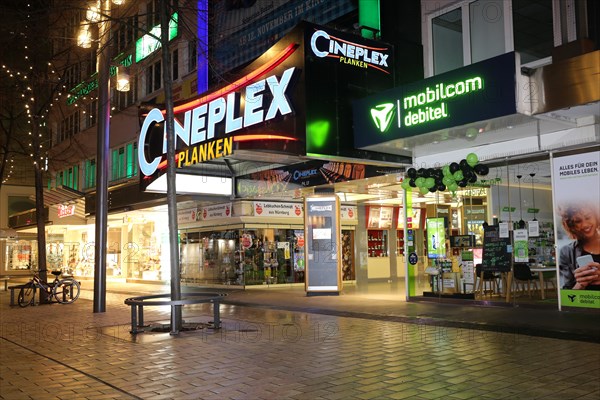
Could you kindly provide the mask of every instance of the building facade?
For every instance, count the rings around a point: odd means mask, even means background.
[[[389,83],[369,83],[360,69],[373,70],[364,59],[336,54],[336,67],[350,72],[311,73],[311,69],[332,49],[318,47],[324,37],[313,39],[317,52],[306,53],[302,71],[289,82],[302,84],[303,108],[275,109],[273,120],[259,127],[269,134],[298,134],[303,144],[284,148],[247,140],[223,160],[182,166],[181,173],[231,179],[231,191],[221,195],[188,189],[202,184],[178,185],[178,216],[182,280],[189,283],[234,285],[302,283],[304,278],[304,198],[321,193],[336,193],[342,202],[343,278],[360,286],[401,285],[396,295],[413,299],[424,297],[476,299],[484,290],[477,291],[476,264],[484,264],[485,227],[508,223],[510,233],[530,224],[538,230],[526,237],[527,264],[554,266],[556,286],[561,286],[557,252],[568,240],[558,221],[554,158],[581,157],[594,164],[599,142],[598,45],[598,9],[594,1],[544,0],[534,2],[511,0],[390,2],[339,1],[299,4],[289,1],[269,1],[269,12],[259,13],[261,3],[239,6],[229,2],[180,1],[174,11],[173,37],[170,44],[173,99],[178,106],[222,89],[261,66],[285,40],[302,42],[294,28],[302,19],[344,34],[375,39],[381,48],[391,44]],[[149,191],[138,161],[153,159],[147,149],[157,144],[139,141],[146,112],[164,103],[161,56],[154,42],[141,40],[158,25],[159,2],[149,1],[111,7],[114,82],[119,68],[125,68],[130,78],[130,92],[119,92],[112,82],[109,170],[108,277],[134,281],[165,281],[170,279],[165,195]],[[65,40],[56,43],[55,64],[61,72],[67,89],[58,99],[52,119],[53,142],[48,194],[55,193],[56,221],[46,229],[56,244],[56,259],[80,277],[93,276],[93,232],[95,211],[97,110],[95,67],[97,49],[81,50],[75,62]],[[472,154],[488,171],[454,190],[407,190],[408,170],[439,170]],[[84,9],[74,7],[64,20],[63,37],[72,37],[84,21]],[[330,114],[318,119],[319,109],[340,103],[333,113],[339,124],[326,142]],[[65,206],[83,207],[82,218],[62,224]],[[434,252],[434,228],[448,236]],[[549,297],[553,292],[557,305],[563,302],[550,284],[552,276],[545,271]],[[382,104],[398,104],[394,117],[383,113]],[[523,296],[511,301],[529,302]],[[371,109],[379,111],[377,122]]]

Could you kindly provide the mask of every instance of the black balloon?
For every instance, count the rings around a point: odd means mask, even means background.
[[[483,164],[477,164],[474,169],[477,174],[483,176],[487,175],[489,172],[489,167]]]
[[[454,173],[460,169],[460,167],[458,163],[454,162],[450,164],[449,167],[451,173]]]
[[[443,173],[442,169],[437,169],[433,170],[435,171],[435,177],[441,179],[439,180],[443,179]]]
[[[464,179],[469,180],[474,176],[475,176],[475,174],[470,168],[467,170],[461,170],[463,171],[463,175]]]
[[[406,174],[409,178],[414,179],[417,177],[417,170],[414,168],[409,168],[406,172]]]
[[[442,191],[442,192],[446,190],[446,186],[443,184],[439,185],[438,184],[437,189],[438,191]]]
[[[435,186],[432,187],[428,190],[432,193],[435,193],[437,191],[437,187]]]
[[[471,177],[467,180],[471,183],[473,183],[477,182],[477,176],[474,172]]]
[[[434,178],[436,177],[435,172],[436,171],[432,168],[428,168],[427,171],[428,177],[432,177]]]
[[[460,159],[459,166],[460,166],[462,170],[463,169],[466,167],[470,167],[469,164],[468,164],[466,159],[462,159],[461,161]]]
[[[409,185],[414,188],[416,187],[415,179],[410,179],[409,181]]]
[[[464,179],[462,180],[457,182],[458,186],[461,187],[466,187],[468,183],[468,180]]]
[[[436,187],[437,186],[443,185],[443,181],[441,180],[444,178],[438,177],[436,175],[435,180]]]
[[[425,168],[421,168],[417,171],[417,175],[420,177],[427,177],[426,172],[427,170]]]

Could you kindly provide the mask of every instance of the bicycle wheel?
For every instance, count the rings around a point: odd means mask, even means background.
[[[34,303],[35,297],[35,286],[32,282],[28,282],[22,286],[19,292],[18,296],[17,301],[20,307],[26,307]]]
[[[80,294],[80,286],[79,282],[74,279],[68,278],[60,280],[54,287],[53,290],[53,294],[57,301],[62,304],[68,304],[72,303],[77,300]]]

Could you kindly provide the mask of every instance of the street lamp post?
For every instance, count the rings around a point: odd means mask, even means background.
[[[110,57],[108,44],[110,33],[110,0],[102,0],[101,5],[101,14],[105,16],[99,22],[99,37],[97,62],[98,72],[98,112],[97,135],[96,181],[95,228],[95,257],[94,280],[93,311],[97,313],[106,312],[106,254],[107,232],[108,186],[108,159],[110,131]]]
[[[111,2],[116,5],[122,4],[125,0],[96,0],[89,8],[86,13],[86,19],[91,23],[97,23],[99,32],[97,58],[98,84],[98,111],[97,134],[96,175],[95,233],[95,257],[93,311],[97,313],[106,311],[106,255],[107,233],[108,187],[108,173],[109,169],[108,158],[110,139],[110,62],[111,58],[109,45],[111,25]],[[78,38],[78,44],[82,47],[87,48],[91,47],[91,37],[89,25],[83,26]],[[128,91],[129,85],[120,81],[117,90]]]

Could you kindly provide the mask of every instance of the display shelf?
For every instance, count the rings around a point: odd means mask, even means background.
[[[404,237],[404,232],[403,230],[399,230],[397,231],[396,250],[396,254],[397,256],[402,255],[404,255],[404,244],[405,246]]]
[[[368,244],[368,251],[369,257],[388,257],[388,232],[385,230],[367,230]]]

